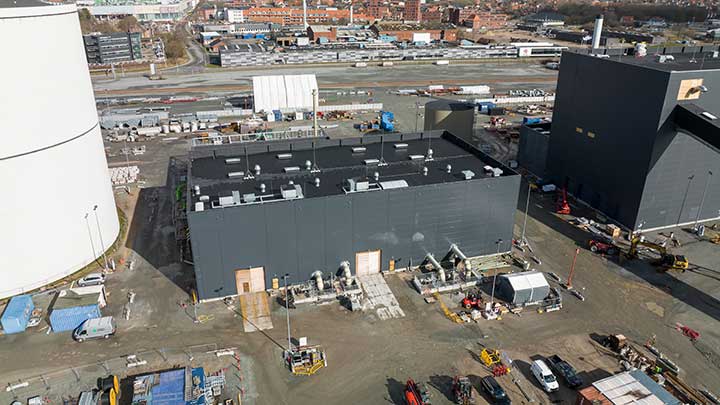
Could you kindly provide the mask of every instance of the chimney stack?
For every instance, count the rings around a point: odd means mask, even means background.
[[[592,40],[592,49],[597,49],[600,47],[600,43],[603,25],[603,15],[598,15],[595,20],[595,24],[594,29]]]
[[[303,0],[303,4],[302,2],[303,8],[303,22],[304,28],[306,31],[308,27],[307,18],[307,0]]]

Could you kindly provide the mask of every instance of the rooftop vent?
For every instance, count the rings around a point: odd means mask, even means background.
[[[236,172],[229,172],[228,174],[228,178],[244,177],[244,172],[240,171]]]
[[[227,158],[229,159],[225,159],[225,163],[228,164],[236,164],[241,163],[241,158]]]
[[[195,212],[204,211],[204,203],[202,202],[196,202],[195,205]]]
[[[220,196],[218,201],[220,206],[229,206],[233,205],[233,196]]]
[[[256,195],[253,193],[248,193],[243,195],[243,202],[246,203],[251,203],[256,201]]]
[[[203,195],[199,197],[199,200],[203,202],[209,202],[210,200],[209,196],[207,195]]]
[[[461,173],[464,177],[465,180],[469,180],[473,178],[475,175],[476,174],[472,171],[468,170],[463,170],[465,171],[461,171]]]
[[[404,188],[408,187],[408,183],[404,180],[391,180],[393,181],[388,181],[378,183],[383,190],[393,189]]]
[[[377,159],[366,159],[363,161],[365,165],[377,165],[381,162]]]
[[[423,155],[410,155],[409,158],[411,160],[422,160],[426,157]]]
[[[366,151],[366,147],[353,147],[352,149],[352,153],[364,153]]]
[[[408,144],[406,143],[396,143],[398,144],[394,144],[394,148],[397,149],[406,149],[408,148]]]
[[[277,155],[277,159],[286,160],[286,159],[290,159],[292,158],[292,154],[290,153],[282,153]]]
[[[702,112],[701,115],[708,119],[713,120],[717,119],[717,116],[714,115],[706,111],[704,112]]]
[[[240,204],[241,202],[240,192],[235,190],[236,191],[232,191],[232,196],[234,205],[235,204]]]
[[[300,171],[300,167],[296,166],[289,166],[291,167],[286,167],[282,170],[286,173],[296,172]]]
[[[281,194],[283,199],[294,199],[303,198],[302,189],[300,185],[288,185],[281,188]]]

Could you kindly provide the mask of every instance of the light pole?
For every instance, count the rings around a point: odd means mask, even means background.
[[[571,267],[570,273],[568,277],[566,285],[566,289],[572,289],[572,280],[574,273],[577,258],[579,254],[581,248],[577,248],[575,252],[574,258]]]
[[[287,281],[290,275],[287,272],[283,277],[286,297],[285,295],[286,317],[287,321],[288,343],[288,351],[289,355],[292,351],[291,336],[290,324],[289,307],[289,293]]]
[[[696,217],[693,229],[697,231],[698,225],[699,220],[704,203],[708,186],[713,174],[712,171],[708,170],[708,176],[706,180],[705,185],[700,204]]]
[[[682,212],[683,212],[687,197],[691,183],[695,176],[696,175],[692,175],[688,177],[688,182],[684,196],[682,202],[678,216],[678,220],[677,221],[676,226],[679,226],[682,216]]]
[[[497,273],[497,267],[495,267],[494,271],[492,288],[491,291],[491,306],[494,306],[494,296],[495,288]],[[498,239],[495,243],[496,243],[496,255],[499,255],[500,244],[504,241],[502,239]]]
[[[90,213],[86,213],[84,219],[85,217],[85,220],[88,232],[89,239],[90,241],[93,254],[93,259],[94,261],[97,257],[97,256],[92,236],[88,218]]]
[[[529,205],[530,200],[531,186],[530,182],[528,182],[527,196],[523,224],[521,237],[520,241],[520,245],[521,247],[525,246],[525,236],[527,219],[528,215]]]
[[[416,105],[415,122],[415,133],[419,132],[418,131],[418,120],[420,115],[419,112],[419,101],[416,101]]]
[[[93,209],[94,213],[95,213],[96,223],[98,230],[99,236],[104,262],[105,270],[108,270],[108,263],[105,250],[103,239],[99,222],[98,214],[97,211],[98,205],[95,205]]]

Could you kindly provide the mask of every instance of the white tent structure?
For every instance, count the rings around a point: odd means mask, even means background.
[[[519,273],[503,274],[498,277],[498,283],[496,287],[497,294],[508,302],[518,305],[524,305],[537,303],[545,299],[548,295],[550,291],[549,285],[542,273],[537,271],[528,271]]]
[[[318,90],[317,81],[315,75],[312,74],[308,75],[287,75],[265,76],[253,76],[254,112],[280,110],[285,111],[307,109],[311,109],[313,105],[312,89]]]

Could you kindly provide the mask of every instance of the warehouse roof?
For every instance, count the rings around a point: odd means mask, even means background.
[[[188,185],[191,191],[191,209],[195,209],[195,204],[202,202],[202,209],[269,202],[297,198],[309,198],[384,190],[472,180],[486,177],[514,175],[513,171],[451,134],[435,131],[422,134],[394,134],[337,140],[325,139],[263,142],[218,146],[193,151]],[[260,166],[260,175],[254,175],[256,165]],[[195,186],[200,187],[200,193],[196,195]],[[429,158],[428,149],[432,149],[432,159]],[[248,178],[248,172],[253,173],[253,178]],[[311,170],[315,165],[319,171]]]

